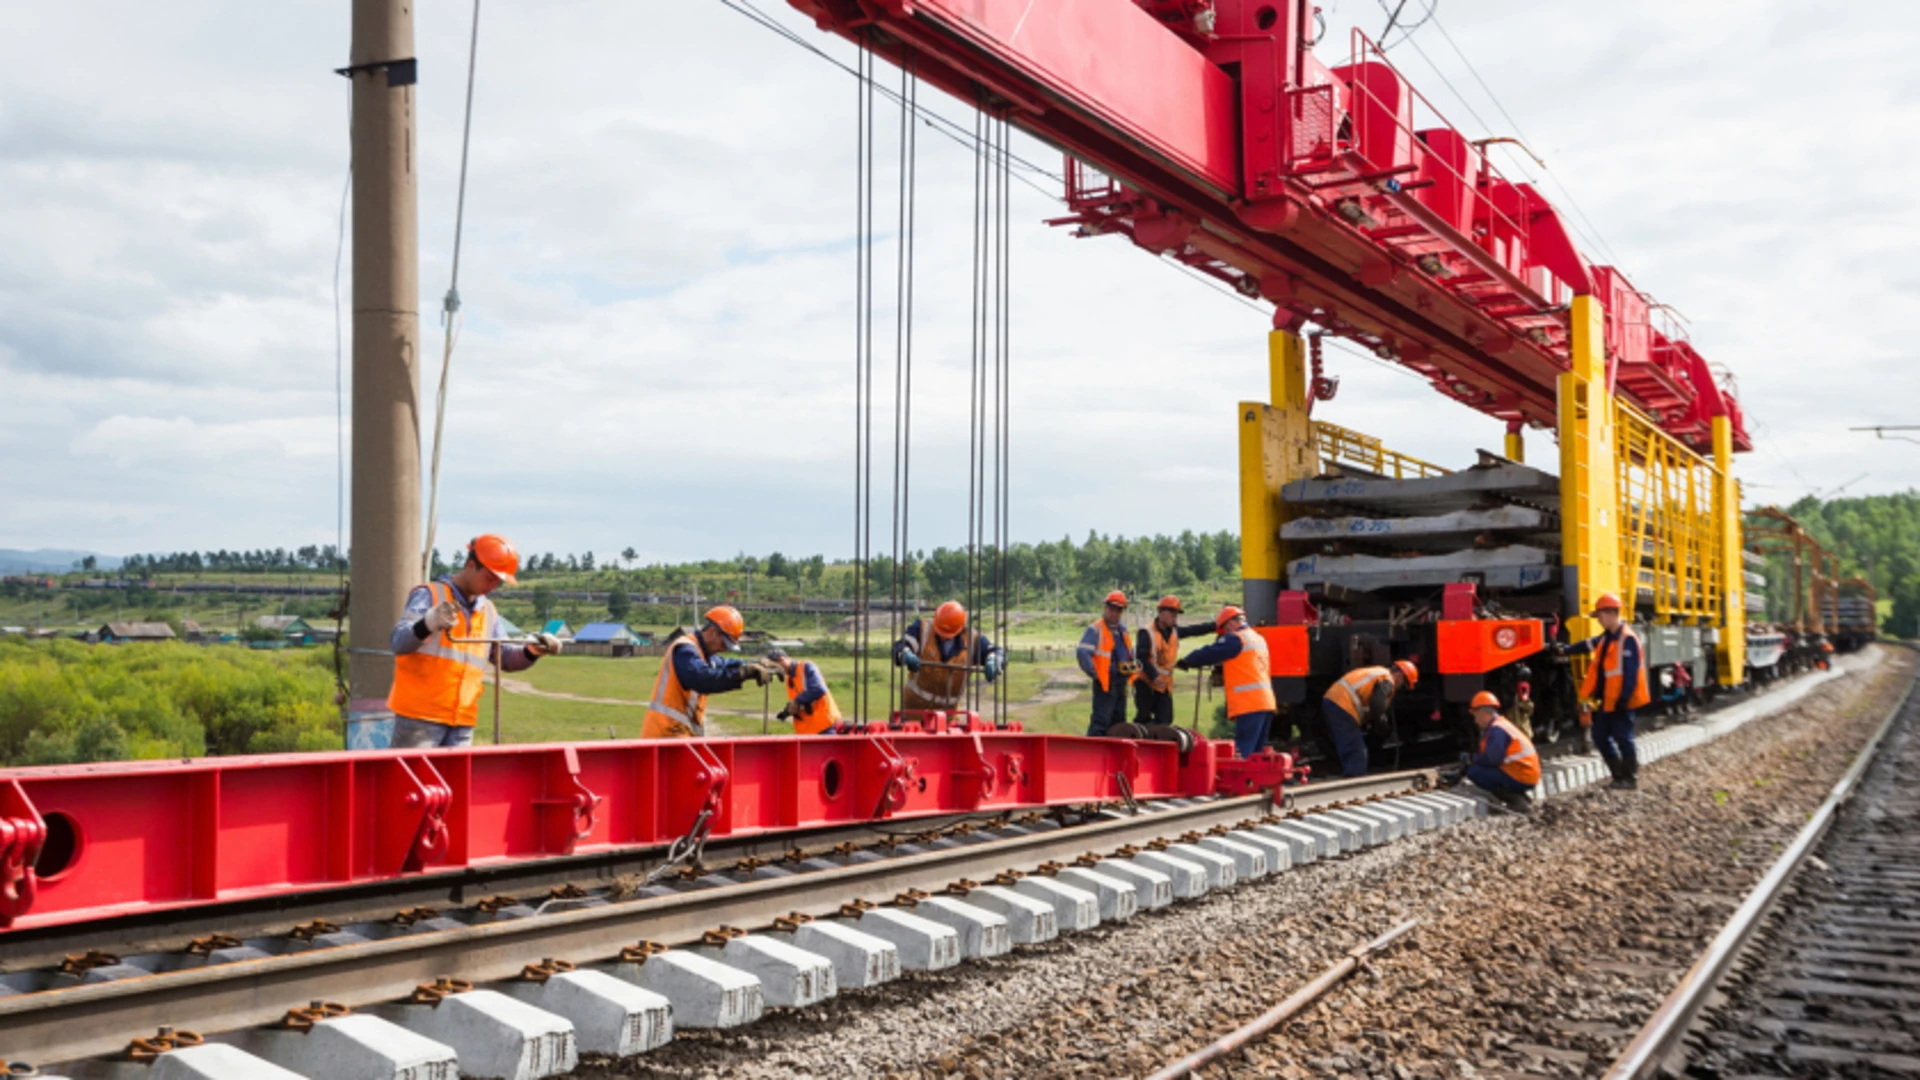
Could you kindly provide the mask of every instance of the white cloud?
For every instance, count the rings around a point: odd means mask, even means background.
[[[655,559],[769,550],[847,552],[851,534],[853,80],[720,6],[571,2],[484,9],[461,290],[467,305],[452,387],[441,536],[502,529],[533,550],[636,549]],[[289,545],[331,539],[334,522],[333,248],[346,150],[346,4],[191,1],[160,8],[123,2],[42,7],[16,13],[0,46],[0,462],[11,476],[0,545],[130,550]],[[1444,24],[1640,285],[1685,310],[1704,354],[1734,370],[1763,448],[1741,466],[1752,496],[1784,498],[1868,472],[1852,493],[1920,485],[1920,459],[1844,431],[1851,424],[1918,421],[1911,326],[1920,318],[1919,228],[1906,187],[1920,166],[1916,12],[1910,6],[1629,2],[1571,18],[1561,7],[1506,1],[1443,9]],[[1021,185],[1014,188],[1013,533],[1025,537],[1232,527],[1237,514],[1234,403],[1267,396],[1264,317],[1116,239],[1078,240],[1039,225],[1058,205]],[[970,155],[926,128],[920,134],[913,542],[954,545],[965,537]],[[418,6],[423,409],[430,409],[450,248],[469,5],[429,0]],[[1319,414],[1442,464],[1499,444],[1500,425],[1443,400],[1409,375],[1330,350],[1342,393]],[[1415,38],[1493,130],[1483,131],[1410,47],[1392,55],[1472,135],[1511,132],[1441,37]],[[881,249],[876,353],[891,372],[892,249]],[[890,478],[890,390],[881,380],[879,488]],[[770,0],[761,5],[837,57],[848,50]],[[879,227],[891,232],[891,178],[882,166]],[[879,159],[891,163],[894,116],[882,109]],[[1322,55],[1344,54],[1345,24],[1337,12]],[[922,96],[970,129],[971,117],[929,89]],[[1022,154],[1052,170],[1058,156],[1027,140]],[[1531,457],[1552,461],[1550,437],[1533,432]]]

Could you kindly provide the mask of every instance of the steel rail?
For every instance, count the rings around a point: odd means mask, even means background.
[[[1841,808],[1849,801],[1884,740],[1913,698],[1916,682],[1911,682],[1828,796],[1645,1025],[1604,1075],[1609,1080],[1646,1080],[1660,1075],[1664,1061],[1680,1044],[1710,996],[1763,923],[1764,919],[1834,822]]]
[[[120,1051],[131,1034],[168,1026],[214,1033],[275,1022],[291,1007],[319,998],[356,1007],[404,997],[419,985],[444,976],[481,983],[514,977],[532,959],[552,957],[584,963],[610,958],[641,939],[673,944],[693,942],[718,925],[759,926],[782,914],[835,915],[848,901],[887,902],[908,889],[960,879],[989,879],[1001,872],[1237,822],[1266,812],[1273,800],[1267,793],[1214,800],[1082,825],[778,878],[368,942],[0,998],[0,1044],[12,1056],[38,1061],[65,1061]],[[1284,793],[1287,806],[1302,810],[1433,788],[1432,769],[1315,784]]]
[[[1418,925],[1419,919],[1402,922],[1384,934],[1349,951],[1345,957],[1256,1019],[1197,1051],[1159,1070],[1148,1080],[1174,1080],[1191,1075],[1204,1066],[1242,1048],[1311,1005],[1358,969],[1367,958],[1390,947]]]

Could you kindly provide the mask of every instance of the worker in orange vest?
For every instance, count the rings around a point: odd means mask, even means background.
[[[498,534],[485,534],[471,540],[464,565],[458,571],[411,590],[401,618],[390,635],[390,647],[395,656],[395,674],[387,705],[396,718],[390,747],[406,749],[463,746],[472,744],[480,696],[491,664],[497,661],[504,672],[527,670],[540,657],[561,651],[559,639],[541,632],[525,645],[506,644],[502,639],[501,620],[487,596],[501,585],[515,583],[520,560],[513,545]]]
[[[1636,790],[1638,766],[1634,711],[1650,703],[1651,697],[1642,644],[1623,616],[1620,598],[1606,593],[1595,602],[1594,616],[1602,625],[1602,633],[1579,643],[1554,646],[1559,655],[1595,654],[1578,689],[1582,700],[1598,702],[1591,716],[1591,739],[1613,775],[1611,789]]]
[[[1092,681],[1092,706],[1087,736],[1104,737],[1112,726],[1126,723],[1126,689],[1135,673],[1140,670],[1125,628],[1121,621],[1128,606],[1128,599],[1123,591],[1115,590],[1107,595],[1101,616],[1087,627],[1077,647],[1076,656],[1078,666]]]
[[[910,672],[900,700],[902,712],[949,711],[960,708],[966,696],[967,679],[970,668],[981,668],[987,682],[993,683],[1006,667],[1006,650],[996,647],[986,635],[968,626],[968,614],[963,604],[950,600],[940,605],[931,620],[915,618],[892,647],[893,663]]]
[[[1367,666],[1350,671],[1330,687],[1323,699],[1323,715],[1346,778],[1365,776],[1368,769],[1368,753],[1364,732],[1368,727],[1391,723],[1393,699],[1399,691],[1417,684],[1418,672],[1414,663],[1405,659],[1394,661],[1391,667]]]
[[[1264,638],[1252,629],[1241,608],[1229,604],[1219,611],[1214,624],[1218,640],[1178,659],[1176,669],[1187,670],[1218,665],[1222,667],[1228,718],[1235,724],[1235,753],[1245,759],[1266,747],[1278,704],[1272,686],[1268,649]]]
[[[1173,679],[1181,639],[1207,633],[1215,628],[1212,622],[1182,624],[1177,621],[1184,610],[1178,596],[1167,595],[1160,600],[1154,619],[1136,633],[1134,652],[1140,668],[1133,676],[1136,724],[1174,725],[1174,720]]]
[[[1481,691],[1470,701],[1470,709],[1481,734],[1478,753],[1470,760],[1465,770],[1465,778],[1496,797],[1510,809],[1525,813],[1531,809],[1531,794],[1541,780],[1541,760],[1529,738],[1501,713],[1499,699],[1492,692]]]
[[[705,737],[704,716],[708,695],[738,690],[748,679],[763,686],[781,674],[777,666],[761,661],[745,662],[722,655],[736,649],[745,629],[742,614],[729,604],[707,610],[699,632],[671,639],[656,678],[641,731],[641,738],[686,738]]]
[[[787,687],[788,701],[774,718],[793,722],[795,734],[818,734],[828,731],[842,720],[842,714],[817,664],[809,660],[793,660],[783,650],[775,649],[768,653],[766,659],[780,668]]]

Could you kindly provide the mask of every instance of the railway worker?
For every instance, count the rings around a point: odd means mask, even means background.
[[[388,706],[396,718],[390,746],[407,749],[472,745],[479,699],[490,665],[497,660],[503,672],[523,671],[544,655],[560,652],[560,641],[543,632],[522,646],[501,641],[501,621],[487,596],[501,585],[515,583],[519,562],[515,546],[498,534],[485,534],[471,540],[464,565],[458,571],[411,590],[401,619],[392,630],[389,643],[396,662]]]
[[[1346,778],[1366,776],[1368,768],[1368,754],[1364,732],[1370,726],[1391,722],[1393,699],[1399,691],[1417,684],[1418,672],[1413,662],[1404,659],[1395,661],[1390,667],[1369,666],[1353,669],[1329,688],[1323,699],[1323,715]]]
[[[1137,632],[1134,650],[1140,668],[1132,677],[1135,699],[1135,723],[1170,726],[1174,724],[1173,677],[1181,639],[1202,634],[1213,629],[1213,624],[1208,622],[1181,624],[1177,620],[1184,610],[1178,596],[1168,595],[1160,600],[1154,620]]]
[[[1219,636],[1216,641],[1180,658],[1174,666],[1181,671],[1218,665],[1223,668],[1227,715],[1235,725],[1235,752],[1244,759],[1266,747],[1277,707],[1271,681],[1269,655],[1265,640],[1253,630],[1240,607],[1227,604],[1217,615],[1214,627]]]
[[[1006,667],[1005,648],[996,647],[986,635],[969,626],[968,612],[959,602],[950,600],[940,605],[931,620],[915,618],[892,647],[893,662],[910,673],[902,692],[901,712],[950,711],[959,708],[965,697],[969,670],[979,667],[989,683],[994,682]]]
[[[1126,688],[1140,668],[1122,620],[1129,601],[1124,592],[1116,590],[1107,595],[1101,616],[1087,627],[1076,649],[1078,667],[1092,680],[1092,704],[1087,736],[1104,737],[1113,726],[1126,723]]]
[[[1592,714],[1591,737],[1613,776],[1611,789],[1636,790],[1638,765],[1634,711],[1650,703],[1650,690],[1641,642],[1623,617],[1620,599],[1611,593],[1597,599],[1593,615],[1602,625],[1602,634],[1571,645],[1555,645],[1557,655],[1594,654],[1578,692],[1583,700],[1599,702]]]
[[[1464,775],[1469,781],[1498,798],[1509,808],[1524,813],[1531,809],[1531,794],[1541,780],[1540,758],[1530,739],[1501,713],[1499,699],[1492,692],[1481,691],[1471,700],[1470,707],[1481,736],[1478,753],[1467,764]]]
[[[775,718],[793,722],[795,734],[818,734],[828,731],[841,721],[842,715],[817,664],[809,660],[793,660],[783,650],[775,649],[768,653],[766,659],[780,669],[786,684],[788,700]]]
[[[654,684],[641,730],[641,738],[682,738],[705,737],[704,714],[709,695],[736,690],[750,680],[761,686],[781,673],[777,666],[759,661],[745,662],[722,654],[736,649],[745,629],[742,614],[730,605],[720,605],[707,611],[698,633],[682,635],[670,641]]]

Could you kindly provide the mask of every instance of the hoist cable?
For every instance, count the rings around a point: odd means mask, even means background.
[[[908,580],[911,411],[915,193],[917,174],[917,139],[911,117],[917,95],[913,58],[909,56],[902,61],[896,285],[896,338],[892,568],[888,649],[904,634],[905,596]],[[899,702],[900,672],[889,660],[888,711],[889,717]]]
[[[859,80],[856,87],[856,181],[855,204],[856,233],[855,334],[855,386],[854,525],[851,593],[854,623],[852,627],[854,683],[851,699],[857,720],[867,720],[865,675],[867,671],[866,642],[866,555],[863,543],[864,529],[865,459],[868,449],[863,421],[866,408],[867,343],[869,326],[870,194],[871,173],[868,140],[870,130],[867,116],[870,54],[863,35],[858,44]]]
[[[1011,365],[1011,166],[1010,153],[1012,132],[1009,119],[1003,115],[1002,130],[1000,245],[1001,333],[1002,337],[999,418],[1001,430],[998,492],[1000,501],[999,592],[1001,619],[998,640],[1001,649],[1007,647],[1011,629],[1011,599],[1008,591],[1011,527],[1011,407],[1010,383]],[[1008,722],[1011,685],[1003,678],[998,682],[999,704],[996,723],[1003,726]]]
[[[454,235],[449,288],[443,300],[443,359],[436,398],[434,433],[429,480],[429,500],[422,559],[421,581],[431,580],[433,555],[437,528],[437,503],[451,360],[458,331],[460,300],[457,287],[463,229],[465,192],[467,180],[480,7],[480,0],[474,0],[470,36],[470,51],[464,113]]]

